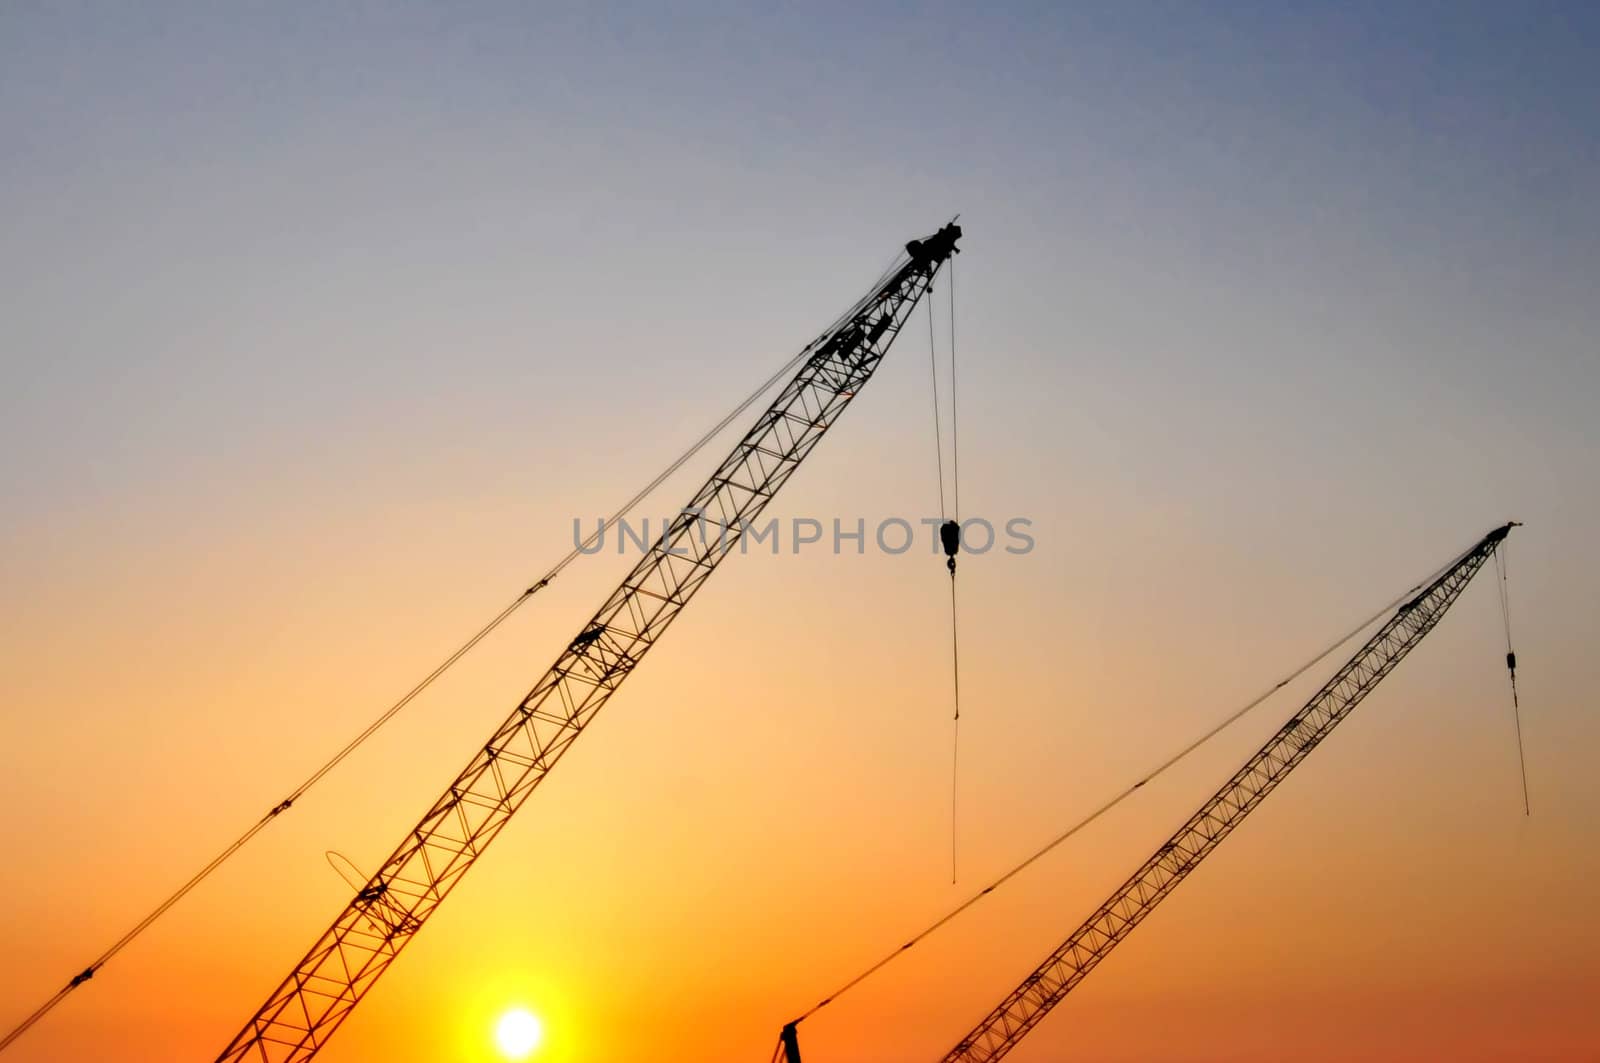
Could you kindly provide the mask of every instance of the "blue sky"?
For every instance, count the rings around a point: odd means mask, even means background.
[[[716,292],[642,278],[659,272],[781,270],[769,248],[784,248],[830,307],[850,285],[827,275],[864,276],[889,242],[964,210],[989,283],[1010,297],[973,308],[974,319],[1044,355],[1099,333],[1108,344],[1125,316],[1178,323],[1249,317],[1346,341],[1320,355],[1355,372],[1452,380],[1451,408],[1517,410],[1529,421],[1583,418],[1579,334],[1592,324],[1598,95],[1589,57],[1598,19],[1585,5],[1112,5],[1089,6],[716,8],[351,5],[340,9],[70,6],[12,7],[5,16],[0,107],[9,240],[1,266],[12,306],[12,447],[66,417],[92,441],[155,445],[162,427],[141,422],[137,404],[177,405],[177,423],[203,429],[209,400],[227,404],[235,386],[304,388],[302,373],[362,375],[384,358],[370,349],[308,359],[291,320],[265,382],[255,352],[232,347],[228,322],[319,314],[350,321],[379,306],[395,328],[511,313],[515,303],[543,311],[621,259],[626,293],[581,294],[583,313],[616,315],[615,298],[662,323],[691,319]],[[1188,352],[1172,341],[1147,368],[1180,375],[1210,355],[1247,401],[1276,372],[1361,394],[1293,350]],[[7,481],[56,482],[81,452],[61,437]],[[1101,311],[1078,318],[1051,312],[1078,300]],[[171,394],[169,373],[182,373],[194,401]],[[1380,330],[1410,353],[1373,350]]]

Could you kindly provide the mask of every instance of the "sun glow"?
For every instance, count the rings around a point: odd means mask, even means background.
[[[494,1040],[501,1054],[508,1060],[523,1060],[530,1056],[539,1046],[543,1038],[543,1025],[540,1019],[526,1009],[514,1008],[504,1013],[497,1022],[494,1033]]]

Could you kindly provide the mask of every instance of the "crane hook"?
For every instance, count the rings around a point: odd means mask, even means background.
[[[939,527],[940,540],[947,558],[947,566],[953,578],[956,568],[956,556],[960,549],[961,543],[961,526],[954,520],[948,520]]]

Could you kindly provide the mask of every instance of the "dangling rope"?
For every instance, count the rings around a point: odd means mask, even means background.
[[[932,390],[932,405],[937,476],[938,476],[939,509],[942,522],[948,517],[945,494],[945,478],[943,464],[943,439],[938,381],[933,303],[931,298],[928,302],[928,319],[930,343],[930,375]]]
[[[1506,642],[1506,662],[1508,670],[1513,704],[1513,715],[1525,816],[1531,815],[1528,789],[1526,765],[1520,720],[1520,709],[1516,678],[1516,655],[1512,645],[1507,564],[1504,554],[1505,546],[1503,542],[1496,547],[1494,554],[1502,616]]]
[[[930,374],[932,381],[933,409],[941,520],[939,534],[950,576],[952,673],[953,705],[950,816],[952,884],[957,881],[958,799],[960,698],[959,669],[958,603],[955,579],[960,542],[959,503],[959,458],[957,414],[954,306],[954,270],[952,261],[950,289],[950,344],[953,510],[946,509],[945,482],[943,463],[943,438],[937,379],[938,375],[933,300],[928,301],[930,349]]]
[[[950,574],[953,702],[951,795],[951,851],[952,885],[957,881],[957,866],[960,700],[958,618],[955,557],[952,549],[948,561]],[[953,256],[949,264],[949,300],[951,399],[953,516],[955,547],[960,548],[959,435],[955,313],[955,264]]]
[[[951,797],[950,801],[951,819],[951,851],[952,885],[957,882],[958,794],[960,702],[958,624],[957,617],[956,583],[952,572],[951,587],[952,668],[954,709],[952,726]]]
[[[949,261],[949,323],[951,394],[952,454],[952,479],[954,519],[960,522],[959,465],[959,434],[956,344],[955,277],[955,260],[953,256]]]

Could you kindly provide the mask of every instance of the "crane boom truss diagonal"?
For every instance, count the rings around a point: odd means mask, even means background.
[[[909,315],[955,248],[962,231],[953,222],[931,237],[909,243],[902,263],[813,345],[814,351],[766,410],[540,679],[219,1056],[220,1061],[279,1063],[308,1060],[318,1052],[586,727],[873,375]]]
[[[1006,1055],[1144,919],[1365,698],[1435,626],[1515,525],[1494,529],[1401,607],[1217,792],[1047,958],[944,1057],[944,1063],[992,1063]]]

